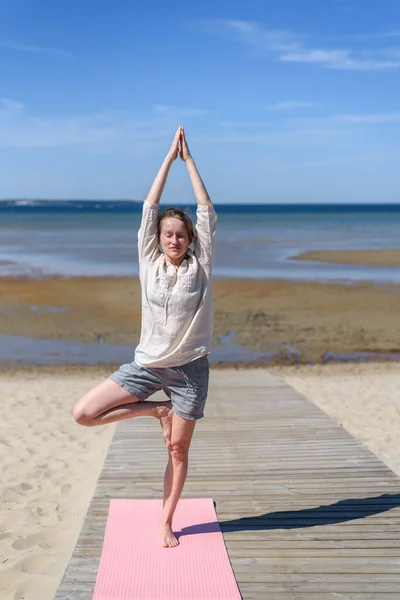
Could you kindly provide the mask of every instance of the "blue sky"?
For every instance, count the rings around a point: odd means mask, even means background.
[[[0,9],[0,197],[89,198],[144,198],[180,124],[185,125],[189,145],[213,202],[400,202],[400,3],[396,0],[239,0],[203,0],[197,3],[151,0],[143,2],[99,0],[95,2],[45,0],[3,0]],[[185,165],[179,161],[172,168],[163,198],[170,203],[189,202],[193,197]]]

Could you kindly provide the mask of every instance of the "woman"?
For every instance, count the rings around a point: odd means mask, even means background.
[[[142,293],[142,322],[140,342],[135,352],[134,361],[125,365],[78,400],[73,409],[73,417],[81,425],[96,426],[138,416],[154,416],[160,421],[169,455],[169,459],[164,478],[164,497],[161,524],[161,538],[163,547],[174,547],[179,543],[172,531],[172,519],[183,488],[187,473],[189,448],[196,421],[202,417],[207,396],[209,375],[208,355],[210,351],[212,327],[212,298],[211,275],[215,244],[216,214],[187,145],[183,127],[179,127],[169,151],[144,203],[141,224],[138,235],[139,268]],[[159,203],[169,171],[178,154],[187,166],[198,205],[196,231],[187,215],[179,209],[166,209],[159,218]],[[162,388],[171,400],[163,402],[146,402],[149,396]],[[188,247],[194,242],[194,252]]]

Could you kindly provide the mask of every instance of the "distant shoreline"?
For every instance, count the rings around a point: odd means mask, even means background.
[[[308,251],[294,256],[288,257],[292,260],[299,260],[323,262],[334,264],[347,264],[373,266],[400,266],[400,248],[394,248],[392,249],[385,249],[339,250],[322,250]]]
[[[119,199],[111,200],[98,200],[86,199],[78,200],[33,199],[35,200],[21,199],[14,200],[8,199],[2,199],[0,202],[0,208],[14,207],[19,209],[44,207],[45,208],[53,208],[68,207],[72,208],[89,207],[97,205],[104,206],[108,205],[117,206],[132,206],[130,205],[138,206],[143,204],[142,200]]]
[[[222,212],[255,212],[286,213],[290,212],[299,213],[348,213],[383,212],[400,211],[400,203],[373,204],[351,203],[329,203],[325,204],[315,203],[237,203],[225,204],[214,202],[216,210]],[[0,199],[0,210],[16,210],[20,211],[36,209],[77,209],[82,210],[86,209],[123,208],[140,208],[145,200],[121,199],[73,199],[69,200],[45,199],[40,198],[36,199],[22,198],[18,199]],[[196,207],[196,202],[192,200],[188,202],[173,202],[178,206],[185,206]],[[172,204],[161,201],[161,206]]]

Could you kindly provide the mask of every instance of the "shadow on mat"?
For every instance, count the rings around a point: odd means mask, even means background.
[[[206,523],[183,528],[180,532],[175,532],[178,538],[187,535],[210,533],[221,531],[225,532],[249,530],[268,530],[281,529],[286,530],[349,522],[388,511],[400,505],[400,494],[384,494],[379,496],[357,499],[349,499],[341,500],[333,504],[298,510],[271,512],[232,520]]]

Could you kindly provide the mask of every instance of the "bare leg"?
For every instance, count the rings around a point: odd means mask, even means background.
[[[164,504],[163,513],[161,521],[161,530],[162,542],[164,547],[174,547],[179,543],[172,531],[172,521],[174,513],[183,489],[187,474],[188,468],[188,456],[190,444],[195,426],[196,421],[184,419],[174,413],[172,421],[171,444],[170,458],[172,469],[168,464],[164,484]],[[170,476],[172,470],[172,483]]]
[[[171,409],[171,401],[161,402],[148,402],[132,403],[125,404],[111,409],[94,418],[90,424],[94,426],[101,425],[139,416],[152,416],[160,419],[163,416]]]
[[[78,423],[85,426],[98,426],[138,416],[152,416],[157,418],[161,421],[165,419],[172,409],[171,401],[149,402],[142,402],[112,380],[107,379],[102,382],[90,390],[76,402],[73,408],[73,416]]]
[[[164,508],[167,498],[170,496],[172,488],[173,473],[173,469],[171,453],[169,451],[169,458],[164,477],[164,491],[163,508]]]

